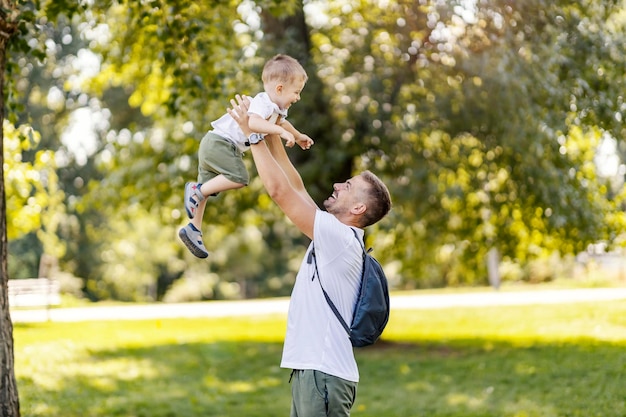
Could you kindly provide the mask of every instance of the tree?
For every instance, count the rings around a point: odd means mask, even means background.
[[[576,253],[595,240],[612,238],[607,222],[616,216],[615,206],[596,177],[592,159],[595,146],[603,129],[621,135],[623,77],[613,71],[615,60],[626,61],[623,44],[625,30],[619,2],[527,2],[493,1],[477,3],[393,1],[383,10],[366,0],[358,2],[329,1],[322,9],[326,16],[311,33],[324,84],[336,88],[330,103],[346,139],[357,144],[361,151],[354,154],[358,166],[375,169],[391,180],[395,201],[390,230],[386,230],[386,247],[376,246],[389,254],[387,259],[402,259],[400,270],[409,285],[440,285],[487,281],[483,257],[492,246],[498,247],[508,260],[522,264],[550,252]],[[613,230],[623,230],[623,222],[612,222]]]
[[[6,109],[5,97],[7,92],[10,99],[15,93],[12,74],[19,68],[19,63],[7,60],[9,50],[22,52],[29,51],[35,56],[43,57],[41,44],[35,43],[33,47],[28,44],[28,40],[36,39],[37,32],[34,28],[34,23],[40,15],[45,15],[47,19],[54,20],[60,13],[73,14],[80,6],[75,2],[67,1],[42,2],[38,4],[22,1],[1,0],[0,5],[0,124],[3,128],[0,132],[0,193],[0,331],[2,336],[0,340],[0,365],[1,369],[0,394],[0,412],[3,417],[16,416],[20,415],[18,394],[13,365],[13,328],[9,312],[7,288],[8,283],[7,252],[8,235],[7,220],[7,205],[5,181],[4,140]],[[8,120],[15,121],[17,117],[13,113]],[[54,182],[56,176],[52,175],[47,180]]]
[[[98,150],[84,167],[77,164],[57,171],[76,227],[71,229],[65,266],[85,278],[87,291],[93,298],[120,296],[119,274],[138,276],[134,292],[159,298],[178,277],[209,275],[211,282],[224,281],[227,288],[239,286],[245,296],[284,293],[289,286],[302,237],[292,234],[281,213],[268,203],[255,179],[247,189],[219,196],[207,209],[208,231],[216,249],[208,263],[199,264],[176,243],[175,230],[185,216],[180,207],[182,184],[194,176],[196,145],[211,121],[223,113],[234,92],[253,93],[260,89],[259,73],[264,60],[275,52],[288,52],[303,61],[310,77],[301,102],[289,114],[297,126],[318,140],[311,152],[289,151],[318,202],[329,192],[329,185],[359,169],[372,168],[390,183],[395,205],[389,220],[374,228],[378,255],[396,275],[398,285],[421,286],[487,282],[483,258],[489,249],[496,246],[507,262],[523,264],[552,252],[575,253],[597,239],[611,239],[624,228],[624,219],[593,167],[593,153],[600,134],[622,137],[623,79],[616,64],[624,61],[624,27],[618,2],[576,2],[535,0],[521,4],[504,0],[477,2],[396,0],[383,3],[369,0],[221,2],[178,0],[92,1],[86,13],[64,23],[82,29],[76,34],[58,24],[48,35],[71,55],[81,53],[62,40],[69,34],[84,38],[81,48],[101,57],[100,73],[87,85],[63,91],[61,79],[53,80],[71,101],[85,100],[110,117],[98,136]],[[158,239],[159,252],[136,263],[130,253],[146,251],[145,242]],[[210,297],[221,296],[215,288]]]
[[[19,416],[19,400],[14,370],[13,329],[9,311],[8,300],[7,236],[6,199],[4,179],[4,135],[3,128],[0,132],[0,177],[0,330],[1,334],[0,343],[0,369],[2,377],[0,383],[0,412],[3,416]],[[4,126],[5,111],[4,100],[5,73],[8,43],[18,30],[19,14],[15,3],[8,1],[2,1],[0,15],[0,126]]]

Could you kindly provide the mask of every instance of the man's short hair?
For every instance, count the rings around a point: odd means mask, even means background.
[[[377,176],[368,170],[366,170],[360,174],[361,176],[369,186],[365,193],[365,200],[366,210],[361,220],[361,226],[366,227],[376,223],[386,215],[387,215],[391,208],[391,198],[387,187]]]
[[[295,81],[303,80],[306,82],[308,78],[307,73],[299,62],[295,59],[287,55],[279,54],[273,57],[265,63],[262,74],[262,79],[263,83],[278,82],[289,84]]]

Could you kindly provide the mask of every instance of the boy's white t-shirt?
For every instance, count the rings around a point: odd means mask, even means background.
[[[280,115],[283,119],[287,118],[288,113],[287,109],[282,109],[270,99],[269,95],[265,92],[261,92],[252,99],[248,111],[249,115],[255,114],[260,116],[264,119],[276,124],[277,119]]]
[[[301,264],[292,293],[289,306],[287,328],[281,364],[281,368],[300,369],[313,369],[354,382],[359,382],[359,374],[352,345],[346,332],[326,301],[320,286],[313,261],[307,262],[312,245],[314,246],[319,273],[322,285],[346,322],[351,323],[354,306],[357,299],[362,267],[362,248],[363,230],[355,229],[361,241],[357,240],[352,229],[338,220],[335,216],[319,209],[316,213],[314,228],[314,238]]]
[[[244,134],[235,120],[227,113],[211,123],[214,133],[231,141],[236,145],[241,152],[245,152],[249,149],[249,145],[246,145],[248,139]],[[267,120],[275,123],[279,115],[286,120],[287,114],[287,109],[280,109],[278,105],[271,101],[267,93],[261,92],[251,99],[248,114],[256,114]]]

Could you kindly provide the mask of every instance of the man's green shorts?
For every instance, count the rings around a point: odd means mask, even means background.
[[[249,174],[245,166],[243,159],[243,155],[234,143],[212,132],[208,132],[202,139],[199,147],[198,156],[199,161],[198,168],[198,182],[203,183],[221,174],[229,180],[239,184],[248,185],[249,181]]]
[[[357,387],[357,383],[353,382],[315,370],[294,370],[292,373],[292,401],[290,417],[348,417],[356,398]]]

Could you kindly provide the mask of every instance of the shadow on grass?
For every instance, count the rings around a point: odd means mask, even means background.
[[[358,350],[357,355],[362,378],[352,416],[401,417],[424,416],[433,417],[566,417],[622,417],[626,415],[626,352],[623,345],[604,344],[582,340],[576,343],[520,346],[477,339],[446,342],[422,341],[414,344],[381,342],[372,347]],[[65,358],[65,363],[46,363],[46,358],[40,358],[41,366],[35,376],[18,378],[23,416],[71,417],[122,416],[149,417],[182,416],[288,416],[290,402],[289,371],[278,368],[282,347],[279,343],[231,342],[173,344],[112,350],[91,350],[78,356]]]
[[[46,378],[39,373],[35,379],[18,379],[23,416],[143,416],[147,417],[176,416],[255,416],[281,415],[289,408],[288,371],[279,369],[277,363],[282,348],[281,344],[219,342],[206,344],[200,343],[166,345],[142,348],[94,351],[63,366],[52,366],[67,376],[50,375]],[[55,379],[57,383],[46,388],[46,379]]]

